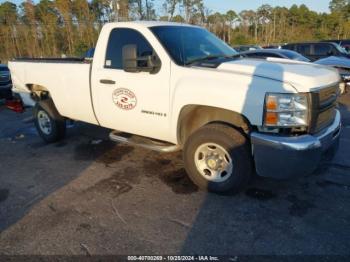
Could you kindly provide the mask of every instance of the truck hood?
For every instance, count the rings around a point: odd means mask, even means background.
[[[334,69],[325,66],[285,59],[280,59],[276,58],[264,60],[260,59],[250,59],[244,58],[223,63],[218,68],[218,70],[240,74],[253,75],[253,76],[266,78],[291,84],[298,92],[310,92],[336,83],[340,81],[339,73]]]

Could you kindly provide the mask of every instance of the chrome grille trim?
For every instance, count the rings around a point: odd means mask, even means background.
[[[310,133],[316,133],[327,127],[332,124],[336,113],[336,109],[337,99],[340,93],[339,83],[338,83],[311,93],[311,104],[310,125],[309,129]]]

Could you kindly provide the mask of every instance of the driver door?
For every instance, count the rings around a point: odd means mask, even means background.
[[[170,64],[166,63],[162,64],[160,69],[157,73],[141,72],[125,72],[123,68],[122,53],[123,47],[130,45],[136,45],[138,57],[142,57],[152,54],[154,51],[151,45],[139,31],[128,28],[116,28],[111,31],[108,42],[107,49],[103,65],[97,67],[93,67],[92,97],[96,115],[100,125],[111,129],[158,139],[163,140],[167,140],[169,133],[169,104],[170,72]]]

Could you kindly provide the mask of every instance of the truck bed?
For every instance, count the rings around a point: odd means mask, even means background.
[[[14,86],[13,91],[16,93],[24,93],[29,95],[31,91],[28,87],[35,85],[47,90],[50,94],[59,113],[63,116],[72,119],[76,119],[93,124],[97,123],[93,110],[91,99],[90,80],[91,64],[89,61],[85,62],[85,59],[79,58],[19,58],[9,62],[9,66]]]

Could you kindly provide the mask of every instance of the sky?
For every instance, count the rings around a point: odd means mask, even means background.
[[[218,11],[221,12],[225,12],[228,10],[232,9],[238,13],[243,10],[250,9],[256,10],[259,7],[264,4],[268,4],[272,6],[282,6],[289,7],[295,4],[299,5],[304,4],[314,11],[319,12],[329,12],[329,6],[330,0],[204,0],[208,8],[214,12]]]
[[[328,12],[330,8],[328,8],[330,0],[204,0],[207,7],[213,12],[217,12],[217,11],[222,13],[228,10],[232,9],[238,13],[243,10],[247,9],[251,9],[255,10],[260,6],[264,4],[269,4],[272,6],[284,6],[289,7],[295,4],[299,5],[304,4],[308,6],[311,9],[318,12]],[[12,2],[17,4],[23,2],[20,0],[13,0]],[[0,0],[0,3],[4,2],[6,0]],[[35,3],[39,0],[34,0]]]

